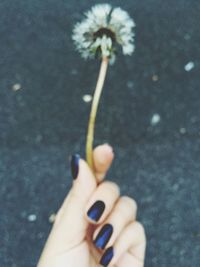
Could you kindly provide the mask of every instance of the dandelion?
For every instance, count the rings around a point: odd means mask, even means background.
[[[95,6],[89,11],[85,13],[85,19],[81,22],[76,24],[74,28],[73,33],[72,39],[73,39],[77,49],[85,59],[99,57],[108,57],[113,64],[116,56],[117,50],[121,47],[123,55],[131,55],[134,50],[134,34],[132,29],[135,27],[135,23],[130,17],[127,12],[118,7],[119,8],[113,8],[108,4],[100,4]]]
[[[93,168],[92,155],[95,121],[99,102],[106,76],[108,65],[108,63],[113,64],[120,49],[124,55],[131,55],[134,51],[135,48],[134,43],[134,34],[133,29],[136,25],[127,12],[118,7],[114,8],[108,4],[99,4],[92,7],[91,10],[85,13],[85,17],[82,22],[77,23],[74,28],[72,38],[75,44],[76,48],[84,59],[98,58],[102,61],[92,104],[88,128],[86,147],[86,159],[91,168]]]

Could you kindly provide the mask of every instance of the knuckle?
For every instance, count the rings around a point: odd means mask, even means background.
[[[104,181],[104,186],[106,186],[107,187],[109,191],[111,191],[117,195],[117,196],[120,195],[120,190],[119,186],[115,183],[110,181],[106,181],[105,183]]]
[[[122,204],[123,202],[126,207],[127,205],[127,207],[135,212],[137,211],[137,204],[135,200],[130,197],[126,196],[122,196],[121,198]]]
[[[137,221],[136,223],[135,221],[137,230],[144,239],[146,239],[146,236],[144,227],[141,223]]]
[[[137,210],[136,206],[136,202],[132,199],[131,198],[126,196],[122,196],[119,200],[117,207],[118,213],[119,213],[125,218],[129,220],[134,220],[136,216]]]

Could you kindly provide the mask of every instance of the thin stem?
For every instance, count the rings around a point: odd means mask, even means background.
[[[98,78],[97,83],[94,94],[92,103],[90,115],[89,120],[87,136],[86,145],[86,158],[88,163],[92,170],[93,170],[93,157],[92,153],[93,149],[94,131],[95,125],[96,116],[98,108],[100,98],[104,84],[108,66],[108,61],[109,61],[107,57],[103,57]]]

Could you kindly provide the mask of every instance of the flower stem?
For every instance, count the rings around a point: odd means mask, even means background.
[[[109,61],[107,57],[103,57],[102,60],[99,74],[93,98],[91,109],[88,126],[87,138],[86,143],[86,158],[88,165],[92,168],[90,169],[94,170],[93,161],[93,148],[94,132],[96,116],[98,108],[100,98],[104,84],[108,66],[108,61]]]

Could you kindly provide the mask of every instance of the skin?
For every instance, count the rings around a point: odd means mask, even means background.
[[[109,181],[104,181],[105,176],[112,163],[114,156],[112,149],[109,145],[105,144],[94,148],[93,155],[95,169],[95,173],[93,174],[85,161],[80,158],[78,176],[74,181],[71,189],[57,214],[56,219],[39,261],[37,267],[100,267],[100,260],[106,249],[113,245],[114,251],[114,256],[108,267],[143,267],[144,263],[146,242],[144,227],[136,220],[137,206],[135,201],[131,198],[127,196],[120,196],[120,191],[118,185]],[[104,250],[97,249],[94,244],[93,241],[101,229],[107,223],[111,224],[114,230],[112,235]],[[98,223],[90,220],[87,215],[87,210],[98,200],[104,201],[106,207],[103,214]]]

